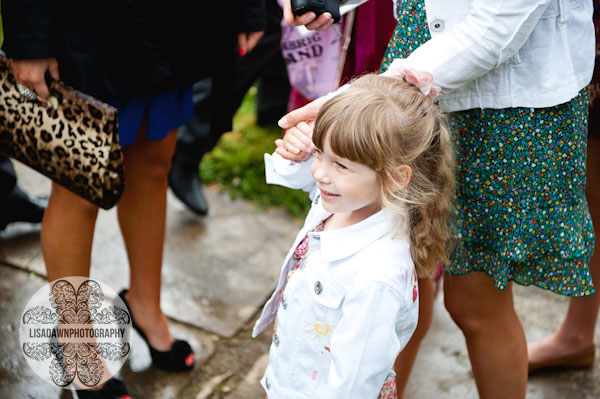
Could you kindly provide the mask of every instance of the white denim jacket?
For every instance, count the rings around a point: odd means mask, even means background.
[[[265,330],[277,315],[277,326],[270,349],[269,364],[261,383],[270,399],[376,399],[385,381],[394,376],[393,366],[396,356],[407,343],[415,330],[418,317],[418,294],[417,281],[408,241],[390,236],[395,222],[385,209],[352,226],[320,232],[310,232],[331,214],[323,208],[309,169],[311,161],[296,164],[275,155],[265,154],[267,182],[308,191],[313,202],[305,222],[284,260],[276,290],[266,304],[254,328],[253,337]],[[309,251],[303,265],[288,282],[287,273],[295,263],[291,255],[308,232]],[[284,287],[283,299],[279,305],[280,292]]]
[[[408,58],[393,60],[399,65],[432,73],[436,84],[443,88],[438,101],[444,111],[457,111],[478,108],[545,107],[557,105],[569,101],[591,81],[595,58],[595,44],[592,0],[426,0],[426,12],[432,39],[415,50]]]

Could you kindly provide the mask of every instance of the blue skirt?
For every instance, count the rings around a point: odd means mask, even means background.
[[[168,132],[185,124],[193,116],[192,85],[186,89],[152,95],[125,97],[127,98],[113,98],[104,101],[118,109],[119,141],[122,147],[134,144],[144,117],[147,117],[147,125],[146,138],[150,140],[161,140],[165,138]]]

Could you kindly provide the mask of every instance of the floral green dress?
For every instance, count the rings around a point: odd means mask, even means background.
[[[461,275],[480,270],[492,277],[497,289],[505,289],[509,280],[524,285],[535,285],[563,295],[578,297],[594,293],[589,267],[594,243],[594,233],[584,193],[586,167],[587,125],[589,92],[586,87],[570,102],[547,108],[474,109],[450,113],[449,118],[454,135],[457,160],[457,195],[454,222],[456,230],[456,242],[445,272],[450,274]],[[383,60],[382,71],[396,58],[404,58],[430,38],[424,0],[405,0],[397,4],[398,24]]]

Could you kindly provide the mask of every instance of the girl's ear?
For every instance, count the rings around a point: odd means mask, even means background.
[[[412,169],[410,166],[406,165],[402,165],[398,167],[397,172],[395,178],[396,182],[401,185],[402,188],[404,188],[409,184],[412,174]]]

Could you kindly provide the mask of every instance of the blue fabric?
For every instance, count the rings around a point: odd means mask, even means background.
[[[121,146],[127,146],[135,143],[144,114],[147,118],[147,127],[146,138],[150,140],[161,140],[165,138],[168,132],[181,126],[187,122],[193,114],[192,85],[188,89],[146,96],[136,96],[124,98],[113,98],[105,101],[117,109],[119,128],[118,133]]]

